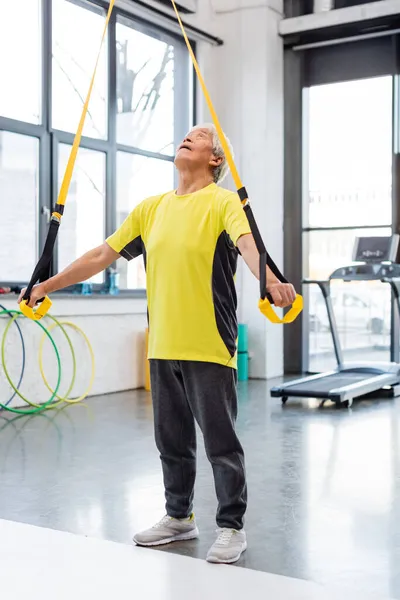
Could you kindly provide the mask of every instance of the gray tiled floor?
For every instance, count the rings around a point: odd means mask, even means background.
[[[283,409],[277,401],[269,399],[267,386],[263,381],[240,385],[240,416],[238,428],[246,452],[249,484],[249,507],[247,521],[249,548],[239,565],[253,569],[358,589],[400,599],[400,480],[399,425],[400,403],[388,400],[357,403],[351,411],[325,407],[320,411],[314,403],[290,403]],[[149,397],[144,391],[91,399],[86,406],[77,406],[28,418],[13,419],[8,415],[0,414],[0,518],[24,522],[120,542],[129,542],[132,531],[150,524],[163,514],[162,484],[158,458],[153,442],[152,413]],[[196,511],[202,536],[199,541],[173,546],[164,550],[203,558],[214,536],[214,515],[216,504],[210,468],[201,450],[196,493]]]

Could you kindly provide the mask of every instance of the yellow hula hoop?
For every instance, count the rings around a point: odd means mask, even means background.
[[[58,322],[53,322],[47,329],[49,332],[60,325],[71,327],[81,335],[85,341],[91,357],[91,374],[88,386],[83,394],[77,398],[68,398],[68,394],[64,397],[55,394],[58,400],[57,405],[61,402],[65,402],[71,404],[75,404],[85,399],[89,394],[93,386],[95,378],[95,358],[92,346],[88,338],[81,328],[69,321],[62,321]],[[46,338],[46,334],[44,334],[41,339],[39,349],[39,367],[43,381],[47,388],[52,393],[54,393],[48,381],[44,372],[43,361],[43,350],[44,342]],[[73,390],[69,389],[68,393]]]

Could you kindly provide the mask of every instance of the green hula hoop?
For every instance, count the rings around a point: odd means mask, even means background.
[[[38,321],[34,321],[43,331],[48,337],[54,349],[56,356],[58,371],[57,383],[54,391],[49,399],[41,405],[34,405],[21,393],[12,380],[7,369],[5,354],[5,343],[10,327],[15,320],[24,315],[19,311],[4,311],[0,311],[0,316],[11,313],[15,315],[9,320],[2,337],[1,350],[1,358],[4,371],[9,384],[19,397],[33,408],[27,409],[17,409],[6,406],[0,402],[0,407],[12,413],[27,415],[41,412],[49,408],[57,394],[60,386],[62,370],[60,356],[56,345],[52,336],[42,324]]]

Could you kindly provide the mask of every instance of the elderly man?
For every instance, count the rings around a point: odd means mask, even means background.
[[[162,462],[166,502],[166,516],[153,527],[134,536],[135,543],[144,546],[154,546],[196,538],[199,534],[193,511],[194,486],[196,471],[196,420],[202,430],[207,454],[213,469],[218,505],[217,517],[218,535],[206,558],[211,563],[232,563],[238,560],[247,546],[243,523],[247,500],[244,453],[235,431],[237,411],[236,378],[236,346],[237,330],[235,278],[238,250],[255,277],[259,278],[259,255],[238,195],[218,186],[226,175],[228,166],[214,125],[195,126],[177,150],[175,164],[179,174],[179,182],[176,190],[146,199],[135,208],[118,230],[99,247],[88,252],[60,273],[33,288],[29,305],[33,306],[42,296],[89,278],[103,270],[121,256],[129,260],[143,253],[146,265],[149,321],[149,353],[156,442]],[[267,267],[268,290],[276,306],[285,307],[293,302],[296,294],[292,285],[280,283]]]

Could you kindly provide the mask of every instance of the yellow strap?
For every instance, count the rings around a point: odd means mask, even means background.
[[[71,150],[60,190],[57,203],[61,205],[65,205],[75,164],[84,126],[85,120],[87,114],[92,91],[94,84],[103,45],[112,11],[114,6],[115,0],[110,0],[109,7],[105,23],[98,54],[89,88],[82,112],[78,127]]]
[[[175,12],[190,55],[211,115],[221,143],[237,190],[240,190],[243,186],[241,179],[228,144],[218,117],[213,104],[191,44],[186,33],[183,23],[176,5],[175,0],[171,0]],[[289,312],[281,319],[275,312],[269,301],[260,299],[259,306],[260,311],[273,323],[282,324],[292,323],[302,310],[303,306],[303,297],[298,294]],[[241,203],[246,204],[247,198]]]
[[[178,10],[176,5],[175,0],[171,0],[178,20],[189,52],[204,95],[211,115],[219,136],[220,141],[223,147],[224,153],[230,169],[237,190],[241,189],[243,185],[235,163],[215,109],[203,77],[191,44],[188,38]]]

